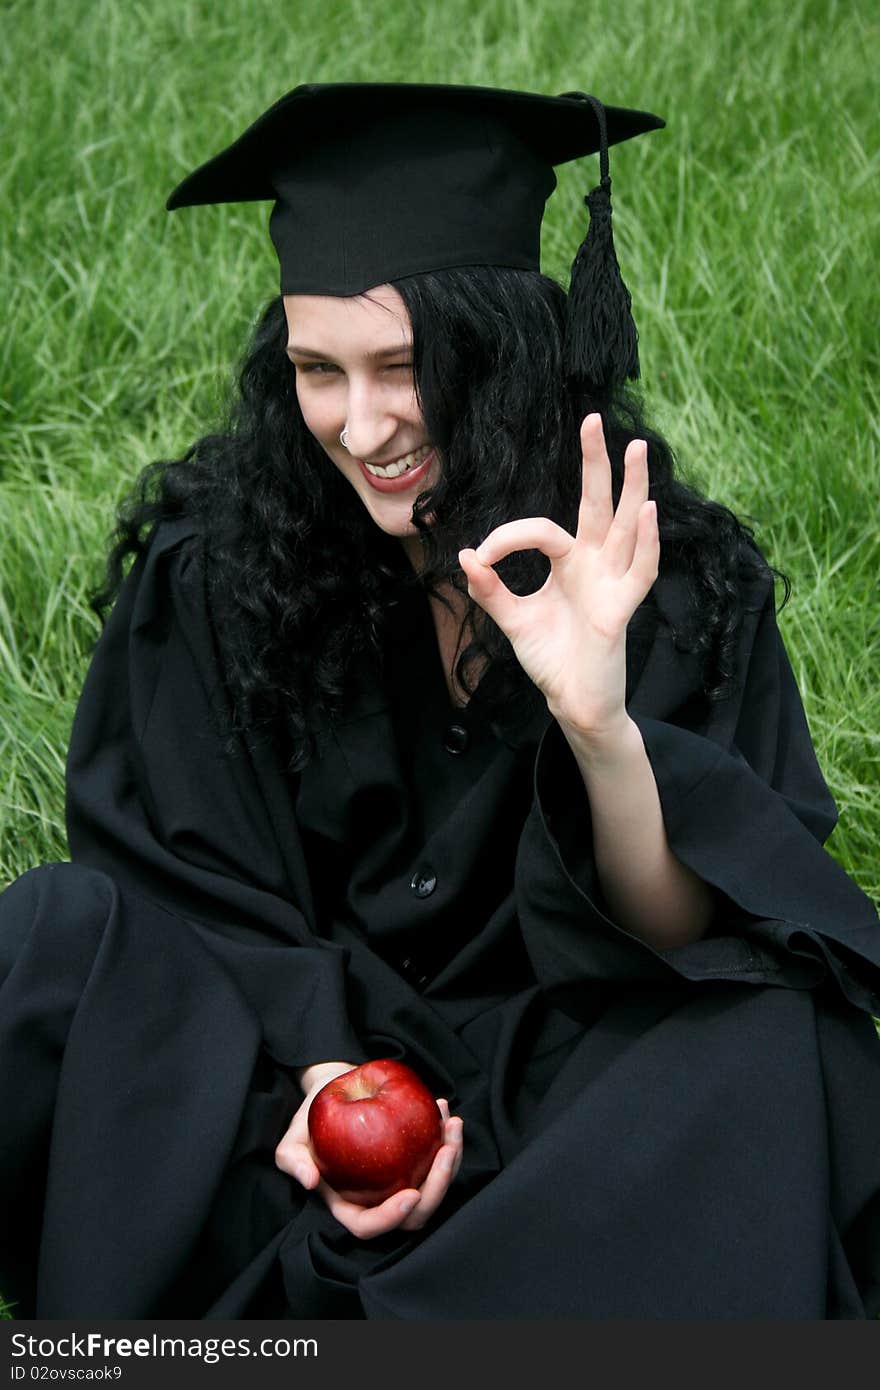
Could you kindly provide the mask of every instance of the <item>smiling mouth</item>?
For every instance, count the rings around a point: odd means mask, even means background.
[[[392,479],[398,477],[416,467],[426,459],[432,448],[431,444],[425,444],[413,451],[395,460],[384,466],[379,466],[363,462],[363,467],[373,476],[383,479]]]

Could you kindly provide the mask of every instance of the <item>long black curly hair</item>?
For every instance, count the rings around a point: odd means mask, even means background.
[[[352,488],[305,426],[297,401],[294,370],[285,352],[288,329],[281,296],[268,303],[254,330],[224,428],[195,442],[181,459],[152,463],[119,511],[103,584],[90,601],[103,620],[119,588],[128,557],[144,553],[156,522],[185,513],[195,516],[204,539],[209,599],[222,653],[235,727],[246,729],[270,723],[283,713],[296,767],[308,760],[315,723],[343,711],[353,665],[367,652],[378,653],[388,604],[407,584],[419,584],[442,600],[438,586],[450,583],[466,600],[466,640],[456,662],[460,681],[472,693],[476,658],[492,663],[494,697],[503,702],[521,693],[525,678],[504,633],[470,600],[457,556],[505,521],[542,514],[574,532],[581,488],[580,422],[591,410],[602,412],[616,502],[622,482],[624,450],[633,437],[647,440],[651,496],[657,501],[662,567],[683,574],[691,601],[689,618],[673,636],[700,658],[707,698],[719,698],[730,688],[741,603],[743,565],[766,570],[748,529],[729,511],[677,480],[671,447],[645,423],[640,395],[633,387],[599,395],[563,378],[562,357],[567,297],[560,284],[536,271],[466,266],[395,280],[412,324],[414,383],[428,434],[443,460],[437,484],[417,497],[412,516],[423,543],[423,569],[416,575],[397,540],[378,530]],[[515,593],[526,594],[542,586],[550,564],[539,551],[520,551],[500,561],[496,571]],[[633,623],[657,621],[649,598]]]

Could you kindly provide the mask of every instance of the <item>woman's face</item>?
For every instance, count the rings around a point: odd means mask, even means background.
[[[412,335],[407,311],[398,291],[388,284],[368,291],[370,298],[296,294],[283,297],[289,332],[287,352],[295,366],[297,397],[306,426],[352,486],[375,522],[385,533],[402,538],[418,536],[410,518],[416,496],[436,481],[438,465],[416,400],[412,368]],[[347,427],[347,449],[340,441],[340,433]]]

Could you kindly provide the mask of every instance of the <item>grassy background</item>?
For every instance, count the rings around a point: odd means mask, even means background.
[[[164,198],[185,172],[227,142],[279,95],[302,81],[385,80],[477,83],[554,92],[577,88],[665,115],[669,128],[612,151],[618,250],[639,323],[644,384],[654,417],[678,450],[686,475],[752,521],[765,552],[793,579],[794,599],[781,617],[823,768],[843,814],[830,849],[868,892],[880,897],[878,755],[878,499],[876,142],[869,142],[878,22],[871,0],[546,0],[448,0],[390,5],[314,0],[283,6],[261,0],[154,0],[148,5],[109,0],[7,0],[3,7],[0,269],[5,307],[0,377],[0,883],[47,859],[63,858],[63,753],[95,626],[83,598],[97,578],[115,503],[149,460],[177,455],[215,422],[233,365],[258,310],[277,288],[277,266],[266,234],[267,204],[164,213]],[[563,167],[545,226],[544,269],[565,282],[586,217],[580,198],[596,180],[595,159]]]

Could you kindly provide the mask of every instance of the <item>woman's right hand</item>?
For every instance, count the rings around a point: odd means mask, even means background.
[[[443,1141],[430,1170],[420,1187],[403,1189],[375,1207],[364,1207],[343,1198],[320,1177],[309,1140],[307,1116],[313,1098],[327,1082],[353,1068],[355,1064],[334,1062],[307,1067],[300,1074],[300,1081],[306,1097],[294,1115],[286,1132],[275,1151],[275,1164],[307,1189],[317,1191],[335,1218],[352,1234],[362,1239],[370,1239],[397,1228],[407,1231],[420,1229],[438,1208],[460,1166],[463,1147],[463,1120],[457,1116],[450,1116],[446,1099],[437,1100],[443,1122]]]

